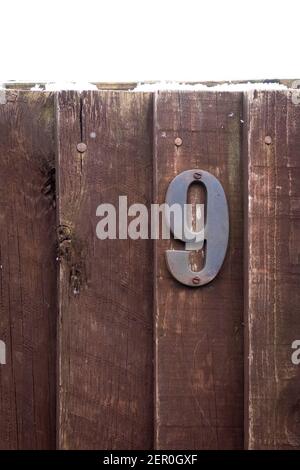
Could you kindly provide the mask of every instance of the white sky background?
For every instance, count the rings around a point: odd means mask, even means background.
[[[13,80],[56,81],[141,81],[154,80],[187,81],[286,78],[300,78],[300,0],[273,1],[269,0],[208,0],[204,1],[190,0],[64,0],[48,2],[34,0],[1,2],[0,44],[1,48],[0,81]]]

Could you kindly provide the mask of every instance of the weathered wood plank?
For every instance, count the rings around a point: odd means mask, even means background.
[[[155,112],[154,198],[156,203],[163,203],[168,185],[174,176],[185,170],[198,168],[209,171],[219,179],[223,186],[228,199],[230,214],[230,241],[226,259],[217,278],[211,284],[195,289],[180,285],[167,271],[164,255],[166,249],[177,246],[179,242],[160,240],[155,243],[155,296],[156,388],[155,446],[160,449],[237,449],[243,447],[243,278],[242,254],[243,236],[241,149],[241,131],[242,93],[217,93],[159,92],[155,98]],[[176,137],[182,138],[182,145],[178,147],[174,144]]]
[[[56,287],[55,175],[54,164],[55,156],[54,133],[54,102],[53,95],[48,93],[6,91],[0,91],[0,152],[1,158],[0,185],[0,267],[1,289],[0,340],[4,341],[6,348],[6,365],[0,365],[0,449],[47,449],[55,447],[55,352],[57,307]]]
[[[300,199],[300,105],[293,104],[291,92],[281,91],[248,93],[245,97],[245,111],[248,136],[245,137],[247,161],[245,190],[247,195],[246,214],[245,270],[248,274],[245,280],[245,310],[247,326],[246,357],[246,446],[251,449],[300,449],[300,366],[292,363],[292,342],[300,339]]]
[[[61,255],[60,278],[60,354],[59,375],[60,379],[59,404],[59,447],[65,449],[148,449],[152,447],[153,406],[152,287],[152,250],[150,240],[100,240],[96,238],[97,206],[102,203],[111,203],[117,206],[119,195],[128,195],[128,205],[137,202],[150,204],[152,188],[152,98],[150,94],[133,94],[129,92],[63,92],[58,94],[58,145],[60,248]],[[82,141],[87,144],[87,151],[82,153],[77,152],[77,144]]]

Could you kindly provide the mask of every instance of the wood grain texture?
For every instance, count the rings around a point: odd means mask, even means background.
[[[58,447],[65,449],[150,449],[153,444],[153,393],[152,298],[153,258],[150,240],[99,240],[96,236],[96,226],[100,219],[96,215],[97,206],[102,203],[111,203],[117,206],[119,195],[128,195],[128,206],[134,202],[150,204],[152,189],[152,101],[150,94],[133,94],[129,92],[100,92],[68,92],[59,93],[57,106],[58,140],[60,251],[61,260],[60,273],[60,318],[59,411],[58,420],[59,434]],[[87,144],[87,152],[79,153],[76,148],[77,143],[82,141]]]
[[[299,313],[300,295],[300,162],[299,154],[300,144],[300,105],[293,104],[291,91],[249,93],[245,97],[245,111],[247,130],[245,154],[247,161],[245,189],[247,195],[246,216],[245,271],[248,275],[245,279],[245,316],[247,324],[246,351],[246,408],[247,416],[245,420],[246,447],[253,449],[300,449],[300,366],[293,365],[291,359],[292,351],[291,346],[293,341],[300,338],[300,317]]]
[[[242,94],[205,92],[196,93],[182,92],[158,92],[155,97],[154,126],[154,198],[156,203],[163,203],[168,185],[172,179],[182,171],[193,168],[208,170],[220,180],[227,196],[230,214],[230,238],[227,256],[219,274],[213,282],[200,288],[189,288],[178,283],[169,273],[166,267],[164,252],[171,247],[185,248],[180,242],[160,240],[155,243],[155,266],[154,287],[155,297],[156,391],[155,446],[159,449],[238,449],[243,447],[243,269],[242,261],[243,223],[241,152],[241,130]],[[184,141],[180,147],[175,147],[174,142],[178,136]]]
[[[54,103],[53,94],[33,92],[0,91],[0,157],[1,161],[0,182],[0,270],[1,288],[0,339],[5,342],[7,355],[5,365],[0,365],[0,449],[47,449],[55,447],[55,348],[57,305],[56,290],[55,177],[54,162],[55,158],[54,131]]]

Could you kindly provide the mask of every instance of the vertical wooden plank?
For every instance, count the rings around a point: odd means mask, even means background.
[[[152,98],[150,94],[123,92],[88,92],[80,94],[73,92],[61,92],[58,97],[58,142],[60,249],[61,256],[60,277],[60,356],[59,375],[60,379],[59,404],[59,447],[65,449],[150,449],[153,444],[153,406],[152,287],[152,250],[150,240],[99,240],[96,236],[96,225],[99,220],[96,216],[97,206],[102,203],[111,203],[118,207],[118,196],[128,195],[128,205],[138,202],[149,204],[152,192]],[[76,146],[81,141],[88,145],[85,153],[78,152]]]
[[[247,199],[246,214],[245,272],[249,274],[245,279],[247,336],[246,347],[246,446],[251,449],[300,449],[300,366],[293,364],[291,358],[293,351],[291,347],[294,340],[300,339],[300,199],[300,105],[292,102],[292,92],[282,91],[247,93],[245,99],[245,111],[247,118],[247,130],[245,155],[247,155],[246,188]]]
[[[167,271],[164,255],[167,248],[179,246],[177,242],[160,240],[155,243],[155,295],[156,391],[156,409],[155,444],[160,449],[238,449],[243,447],[243,284],[242,249],[243,227],[241,177],[241,131],[242,95],[238,93],[190,92],[162,92],[155,95],[155,113],[154,198],[156,203],[163,203],[168,185],[172,179],[182,171],[197,168],[209,171],[219,179],[223,186],[228,199],[230,214],[230,240],[226,259],[217,278],[211,284],[198,288],[189,288],[178,283]],[[177,147],[174,142],[177,137],[182,138],[182,145]]]
[[[55,358],[56,324],[56,272],[55,189],[54,100],[52,94],[35,92],[0,91],[0,152],[1,158],[0,185],[0,268],[1,290],[0,339],[6,345],[6,364],[0,366],[0,449],[47,449],[55,447]]]

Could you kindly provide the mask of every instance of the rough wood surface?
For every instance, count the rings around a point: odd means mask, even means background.
[[[6,365],[0,365],[0,449],[46,449],[55,447],[55,372],[56,300],[55,187],[54,156],[55,152],[54,137],[54,100],[52,94],[9,91],[0,91],[0,157],[1,161],[0,180],[0,271],[1,287],[0,340],[4,341],[6,346]]]
[[[62,92],[58,93],[0,90],[0,286],[0,346],[6,350],[6,364],[0,363],[0,449],[50,449],[55,447],[55,435],[57,430],[57,448],[65,449],[241,449],[245,434],[245,447],[251,449],[300,449],[300,365],[292,364],[293,342],[300,339],[300,157],[300,99],[289,91],[249,92],[244,94],[229,92],[181,92],[133,93],[125,91]],[[97,205],[112,202],[117,208],[119,195],[128,195],[128,203],[164,203],[168,185],[175,175],[192,168],[208,170],[221,181],[228,199],[230,215],[230,241],[224,264],[215,280],[206,286],[193,289],[179,284],[167,271],[164,250],[185,247],[182,243],[172,240],[99,240],[96,235]],[[58,378],[55,372],[57,312],[57,261],[59,272]],[[189,194],[189,201],[205,201],[205,192],[194,185]],[[243,346],[243,296],[245,304],[245,353]],[[129,84],[99,84],[102,88],[134,86]],[[244,272],[243,267],[243,172],[244,176]],[[204,258],[193,256],[194,268],[199,268]],[[86,143],[86,151],[78,152],[77,143]],[[57,155],[57,190],[55,186],[55,151]],[[57,424],[55,420],[56,393],[58,402]],[[244,145],[241,151],[242,127],[244,131]],[[182,139],[182,145],[174,145],[177,137]],[[54,117],[54,94],[57,112]]]
[[[247,135],[245,137],[247,161],[245,189],[247,196],[246,217],[245,270],[248,274],[245,280],[245,316],[247,324],[246,358],[246,446],[251,449],[300,449],[300,366],[291,362],[292,351],[291,346],[294,340],[300,340],[300,316],[299,312],[300,298],[300,147],[300,105],[292,103],[293,92],[258,92],[246,94],[245,109]]]
[[[59,384],[58,447],[65,449],[150,449],[153,444],[153,417],[152,276],[152,248],[148,240],[99,240],[96,236],[96,225],[99,220],[96,216],[97,206],[102,203],[111,203],[117,206],[119,195],[128,195],[128,206],[134,202],[150,203],[152,188],[152,98],[150,94],[133,94],[129,92],[63,92],[58,95],[57,113],[58,125],[58,158],[59,178],[58,182],[60,255],[61,259],[60,275]],[[87,143],[87,152],[79,153],[76,147],[79,142]]]
[[[164,202],[167,188],[174,176],[187,169],[198,168],[209,171],[219,179],[223,186],[228,199],[230,215],[230,241],[226,259],[217,278],[207,285],[200,288],[189,288],[178,283],[167,271],[164,254],[170,246],[183,248],[182,243],[160,240],[155,243],[155,272],[154,287],[155,295],[156,393],[155,446],[160,449],[238,449],[243,447],[243,274],[242,256],[243,238],[241,148],[241,129],[242,93],[219,93],[159,92],[155,96],[154,126],[154,201],[160,203]],[[173,143],[178,136],[182,139],[182,145],[178,147]]]

